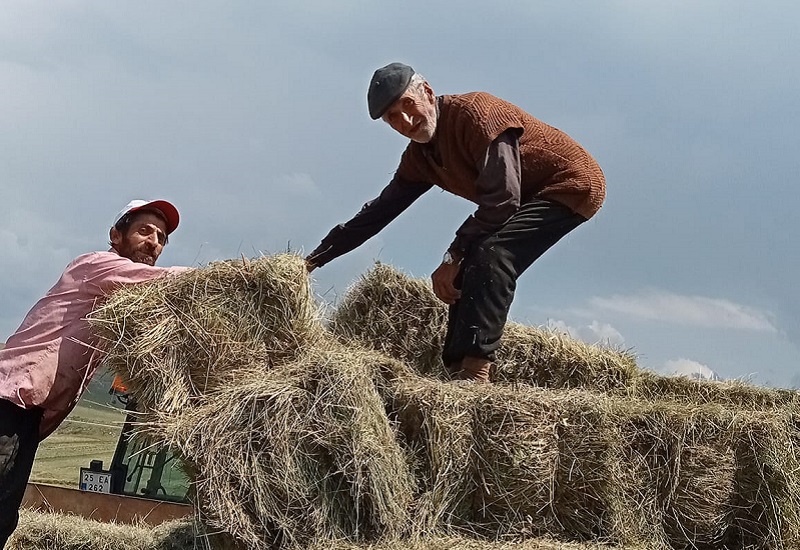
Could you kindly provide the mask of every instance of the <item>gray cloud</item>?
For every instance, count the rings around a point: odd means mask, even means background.
[[[777,332],[771,314],[724,299],[684,295],[658,290],[652,290],[632,295],[615,295],[608,297],[595,297],[590,300],[591,307],[600,311],[617,313],[648,320],[712,328],[725,328],[771,332]]]
[[[575,326],[567,324],[564,320],[556,320],[550,319],[546,325],[548,329],[555,332],[567,334],[571,337],[585,342],[591,344],[598,344],[618,348],[624,347],[625,343],[625,339],[619,331],[608,323],[602,323],[596,320],[588,325]]]
[[[707,379],[715,379],[718,377],[716,373],[706,365],[690,359],[680,358],[681,359],[670,360],[666,361],[662,369],[665,374],[700,378]]]

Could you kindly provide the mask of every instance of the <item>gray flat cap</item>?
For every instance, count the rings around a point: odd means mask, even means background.
[[[368,92],[368,102],[369,114],[373,120],[380,118],[385,112],[406,90],[415,71],[410,66],[395,62],[376,70],[371,80]]]

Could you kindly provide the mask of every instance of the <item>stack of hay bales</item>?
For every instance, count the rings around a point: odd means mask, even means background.
[[[401,544],[458,536],[473,540],[534,540],[537,536],[587,544],[603,543],[654,548],[789,548],[800,544],[800,468],[796,394],[736,384],[691,382],[665,378],[638,369],[631,354],[588,345],[530,327],[509,325],[490,386],[447,383],[439,359],[447,312],[426,285],[385,266],[377,266],[349,291],[327,329],[319,321],[301,257],[283,255],[248,261],[223,262],[178,277],[120,291],[94,314],[93,322],[104,338],[108,364],[128,379],[143,412],[142,430],[179,450],[196,475],[196,501],[209,527],[228,533],[240,548],[296,548],[322,543]]]
[[[632,353],[595,345],[590,345],[556,332],[508,322],[491,376],[495,382],[529,385],[554,389],[578,388],[610,395],[655,400],[666,399],[695,404],[710,403],[749,408],[780,408],[800,405],[800,395],[797,391],[763,388],[737,381],[711,382],[680,377],[666,377],[638,368]],[[342,342],[358,344],[385,354],[407,364],[422,375],[445,380],[447,376],[440,360],[446,328],[447,306],[437,299],[427,282],[409,277],[387,265],[378,264],[351,287],[334,313],[329,328]]]
[[[378,264],[351,288],[335,311],[331,323],[331,331],[346,343],[354,342],[393,357],[411,366],[420,374],[444,380],[448,379],[440,360],[446,328],[447,306],[438,300],[426,282],[410,278],[386,265]],[[552,388],[583,388],[604,391],[624,390],[639,373],[632,355],[585,344],[560,335],[509,321],[504,334],[503,345],[497,355],[493,376],[495,382],[523,383]]]
[[[295,256],[278,256],[254,261],[226,261],[167,280],[159,280],[117,291],[93,316],[92,323],[107,346],[106,364],[125,377],[141,411],[141,428],[150,438],[177,449],[195,478],[196,501],[205,521],[214,529],[227,532],[245,547],[258,549],[267,545],[301,546],[315,539],[397,536],[407,524],[414,484],[403,451],[397,444],[379,392],[380,378],[404,367],[392,360],[367,351],[348,349],[327,337],[318,319],[303,262]]]
[[[498,386],[488,390],[476,388],[481,398],[471,414],[463,396],[420,399],[421,384],[408,384],[401,391],[408,411],[429,435],[423,447],[432,466],[427,471],[438,484],[429,497],[440,504],[433,516],[467,521],[473,527],[485,525],[488,536],[505,536],[524,526],[523,514],[533,518],[532,531],[585,540],[599,538],[625,544],[644,542],[665,548],[790,547],[800,543],[800,454],[797,415],[800,410],[800,392],[763,388],[736,381],[718,382],[661,376],[638,368],[631,353],[585,344],[545,330],[509,323],[491,375]],[[342,342],[355,342],[399,359],[430,379],[446,379],[439,358],[446,328],[446,308],[433,294],[427,283],[407,277],[388,266],[377,265],[352,287],[332,317],[331,329]],[[483,489],[495,504],[506,494],[501,516],[480,494],[473,515],[464,511],[463,491],[453,498],[443,493],[457,487],[437,469],[449,451],[458,454],[457,465],[469,464],[466,448],[479,463],[472,466],[482,477]],[[539,471],[518,477],[519,455],[534,460]],[[510,494],[486,477],[488,472],[517,490]],[[413,339],[395,332],[394,325],[414,327]],[[459,432],[450,449],[440,434]],[[447,392],[447,386],[430,382],[436,393]],[[549,493],[531,480],[550,482]],[[505,454],[497,455],[491,447],[500,444]]]

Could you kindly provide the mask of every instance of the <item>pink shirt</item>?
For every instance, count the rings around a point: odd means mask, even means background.
[[[86,317],[97,303],[119,286],[141,282],[169,274],[179,273],[191,269],[183,267],[162,268],[134,262],[112,251],[83,254],[68,265],[58,282],[32,308],[16,332],[8,340],[4,349],[0,350],[0,399],[5,399],[23,408],[39,407],[45,410],[40,431],[43,438],[50,434],[71,411],[93,375],[97,365],[94,342]]]

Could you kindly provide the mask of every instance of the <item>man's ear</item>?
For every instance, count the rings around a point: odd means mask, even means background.
[[[434,101],[436,97],[434,92],[432,88],[429,84],[428,82],[424,82],[423,85],[424,92],[426,96]]]
[[[109,234],[110,243],[115,246],[120,244],[122,241],[122,235],[115,227],[111,227]]]

